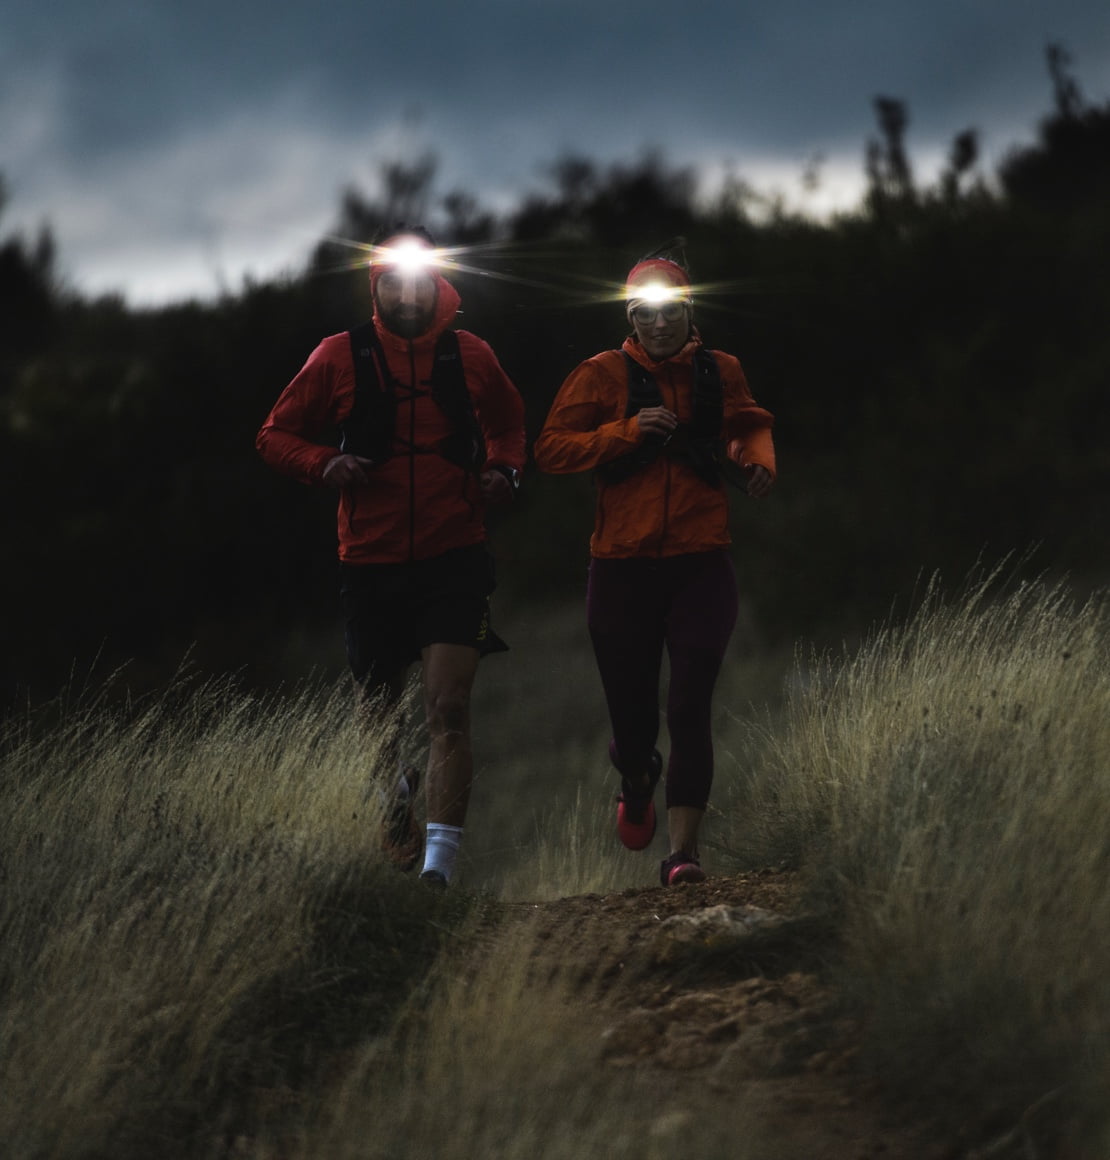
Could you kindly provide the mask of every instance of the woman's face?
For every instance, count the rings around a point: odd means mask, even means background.
[[[689,336],[691,309],[689,302],[679,299],[658,302],[640,302],[631,309],[630,317],[636,336],[650,357],[656,361],[661,361],[677,353],[685,344]]]

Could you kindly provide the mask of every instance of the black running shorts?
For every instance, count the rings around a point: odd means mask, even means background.
[[[508,648],[490,629],[490,595],[495,588],[494,563],[484,543],[451,550],[439,556],[411,563],[359,565],[341,564],[340,596],[344,616],[347,653],[351,670],[358,682],[371,685],[387,682],[418,659],[424,646],[440,643],[473,646],[482,655]]]

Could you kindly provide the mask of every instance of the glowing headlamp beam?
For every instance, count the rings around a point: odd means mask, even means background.
[[[655,300],[658,295],[664,303],[670,298],[691,305],[697,300],[701,309],[712,309],[713,295],[751,294],[769,288],[765,281],[750,279],[698,283],[686,286],[674,286],[660,281],[629,285],[624,280],[612,281],[569,273],[563,268],[561,255],[504,243],[487,243],[432,249],[425,240],[413,238],[409,250],[418,270],[431,266],[452,274],[477,276],[516,286],[546,291],[567,306],[581,308],[622,303],[627,310],[639,302]],[[353,251],[352,258],[333,267],[335,271],[364,270],[369,266],[387,267],[395,261],[403,239],[396,239],[392,246],[378,246],[333,235],[325,239],[335,246]],[[511,273],[488,265],[484,259],[488,256],[499,257],[508,251],[517,261],[527,263],[528,275],[522,274],[519,267]],[[548,305],[520,303],[522,309],[548,310]]]
[[[652,305],[660,305],[670,302],[688,300],[689,294],[688,288],[661,283],[645,283],[645,284],[627,287],[626,298],[630,306],[635,304],[644,303]]]
[[[415,240],[401,240],[393,245],[384,247],[372,247],[370,264],[398,268],[403,274],[416,275],[430,268],[435,268],[448,264],[444,251],[429,247]]]

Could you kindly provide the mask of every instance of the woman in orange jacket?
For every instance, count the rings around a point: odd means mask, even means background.
[[[633,331],[620,349],[602,352],[578,366],[561,386],[533,452],[539,468],[552,474],[594,470],[597,496],[587,592],[587,620],[611,721],[610,757],[622,780],[617,809],[617,833],[626,848],[646,849],[657,831],[653,792],[664,768],[656,743],[659,729],[659,686],[663,647],[667,648],[671,669],[666,708],[670,746],[665,785],[670,851],[660,870],[663,885],[704,880],[696,841],[713,780],[711,698],[737,612],[737,587],[729,550],[727,477],[739,476],[748,495],[758,499],[768,494],[776,477],[771,413],[755,404],[738,359],[724,352],[707,350],[693,324],[690,280],[686,269],[670,259],[650,258],[635,265],[626,279],[626,309]]]

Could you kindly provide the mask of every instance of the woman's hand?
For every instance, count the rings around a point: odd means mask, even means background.
[[[674,431],[677,425],[677,415],[664,406],[656,406],[642,409],[637,414],[637,420],[641,433],[646,436],[655,436],[665,441]]]

